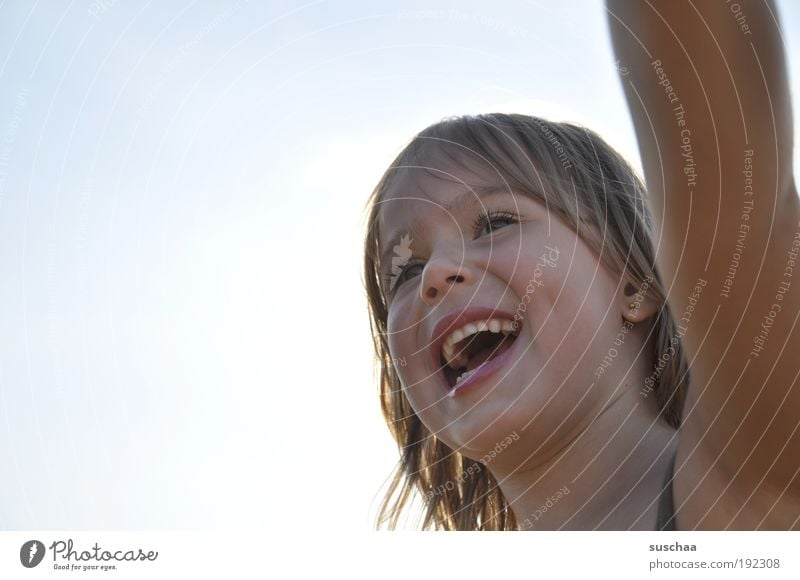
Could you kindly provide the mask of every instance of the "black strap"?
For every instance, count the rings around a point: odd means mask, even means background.
[[[676,456],[673,454],[659,499],[657,518],[656,531],[676,531],[672,486],[674,471],[674,467]]]

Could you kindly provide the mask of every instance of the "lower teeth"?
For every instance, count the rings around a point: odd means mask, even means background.
[[[456,383],[457,384],[464,380],[468,378],[489,361],[486,361],[474,369],[469,371],[467,371],[462,374],[457,378]]]

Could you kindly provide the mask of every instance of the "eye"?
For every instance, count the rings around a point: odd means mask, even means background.
[[[491,233],[496,230],[516,222],[518,218],[514,213],[508,210],[499,210],[495,211],[483,212],[477,216],[473,222],[473,233],[477,238],[485,233]]]
[[[399,287],[403,283],[415,275],[421,274],[424,264],[420,263],[407,263],[407,264],[396,269],[384,278],[390,289],[390,295],[394,293]],[[418,267],[418,271],[414,270]]]
[[[519,218],[515,213],[509,210],[498,210],[479,213],[473,221],[473,233],[475,237],[479,237],[485,233],[490,233],[507,226],[518,222]],[[389,296],[392,296],[402,284],[411,278],[422,273],[424,267],[424,263],[410,261],[402,266],[392,266],[392,272],[384,276],[384,280],[389,288]]]

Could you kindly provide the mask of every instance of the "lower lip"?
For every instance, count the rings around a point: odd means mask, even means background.
[[[522,335],[520,333],[509,348],[476,370],[472,375],[456,384],[454,387],[450,388],[443,371],[441,373],[448,391],[447,395],[453,398],[458,397],[472,390],[487,378],[499,370],[503,366],[507,359],[510,359],[517,349],[517,345],[521,342]]]

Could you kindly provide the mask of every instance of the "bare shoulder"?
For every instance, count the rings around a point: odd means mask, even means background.
[[[691,360],[691,386],[686,405],[675,470],[674,493],[678,525],[684,529],[784,530],[800,528],[800,357],[800,205],[793,189],[774,210],[770,219],[751,221],[739,248],[733,244],[729,263],[709,267],[708,281],[694,307],[700,312],[686,337]]]

